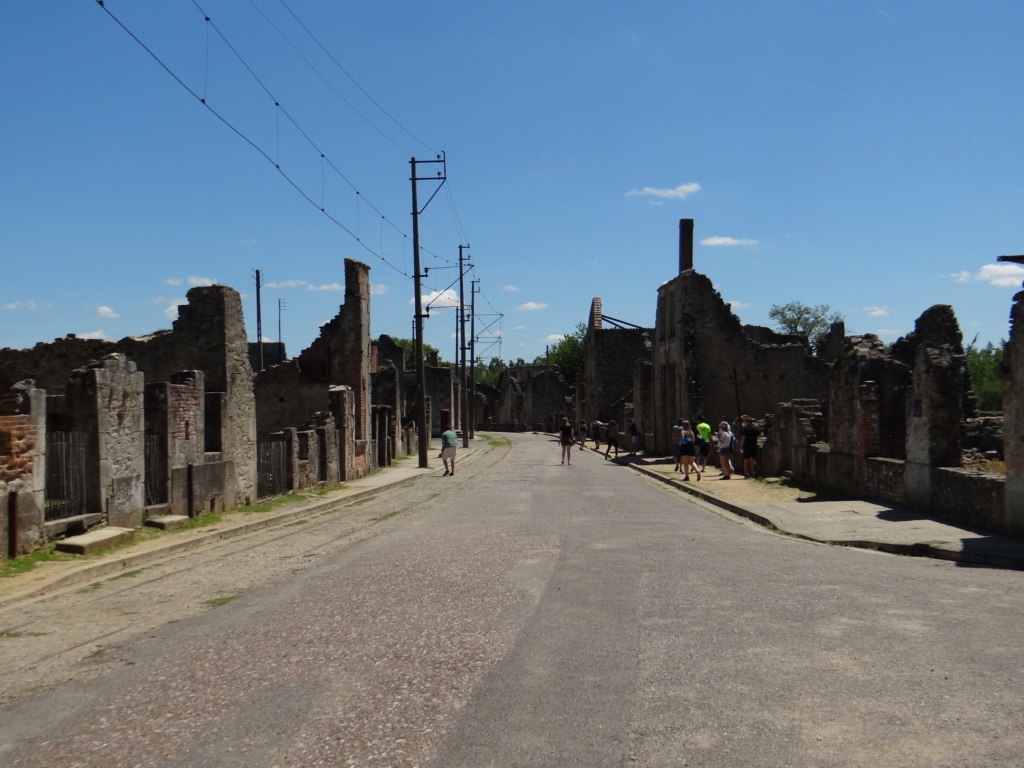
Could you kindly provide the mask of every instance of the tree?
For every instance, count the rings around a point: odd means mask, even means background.
[[[497,387],[501,375],[509,366],[499,358],[490,358],[490,360],[487,365],[478,364],[474,369],[476,383],[485,384],[493,387]]]
[[[404,349],[404,366],[406,371],[411,371],[416,370],[415,353],[415,343],[412,339],[394,338],[394,341]],[[452,364],[443,362],[441,359],[439,351],[436,347],[424,342],[423,347],[424,358],[427,359],[433,354],[437,354],[438,358],[438,364],[444,366],[449,366]]]
[[[547,355],[536,357],[534,364],[548,364],[557,365],[563,376],[569,384],[575,385],[584,365],[584,339],[587,329],[586,325],[578,322],[575,333],[568,334],[549,348]]]
[[[818,350],[832,323],[844,321],[845,317],[840,313],[831,311],[829,305],[825,304],[812,306],[804,304],[798,301],[792,301],[784,305],[773,305],[770,309],[768,315],[774,322],[777,329],[784,333],[805,335],[813,349]]]
[[[1003,362],[1006,340],[1001,340],[1000,345],[996,347],[991,341],[983,348],[977,348],[973,342],[966,349],[966,364],[970,378],[971,386],[976,398],[978,411],[1002,411],[1003,382],[1005,373]]]

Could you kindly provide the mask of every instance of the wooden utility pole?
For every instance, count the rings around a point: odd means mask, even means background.
[[[474,390],[475,392],[475,359],[476,361],[475,348],[476,337],[475,332],[475,295],[477,291],[477,284],[480,280],[473,280],[471,283],[471,305],[470,314],[471,320],[470,343],[470,378],[473,383]],[[471,437],[475,437],[474,425],[470,424]]]
[[[459,244],[459,304],[458,309],[460,321],[457,333],[460,340],[461,364],[460,388],[461,392],[461,416],[463,436],[463,448],[469,448],[470,420],[469,393],[467,388],[466,353],[465,303],[464,280],[465,269],[464,264],[464,249],[470,248],[468,244],[464,246]]]

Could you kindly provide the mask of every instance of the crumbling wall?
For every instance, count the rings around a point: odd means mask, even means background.
[[[634,386],[634,365],[637,360],[649,359],[648,344],[654,329],[605,328],[602,316],[603,304],[600,298],[595,297],[592,301],[589,323],[583,340],[584,354],[584,366],[577,404],[580,418],[585,418],[588,422],[596,418],[606,420],[610,417],[612,404],[629,395]]]
[[[805,339],[777,334],[762,328],[752,334],[763,343],[752,338],[749,326],[745,329],[706,276],[694,270],[686,270],[659,288],[656,329],[654,340],[654,397],[656,421],[668,426],[678,417],[693,419],[702,412],[708,419],[734,421],[743,412],[758,418],[774,412],[777,404],[795,398],[824,399],[827,391],[827,366],[825,361],[813,355]],[[655,430],[657,451],[665,454],[670,448],[667,428]]]
[[[1004,355],[1005,376],[1004,381],[1004,422],[1003,427],[1006,474],[1005,499],[1001,519],[1008,530],[1017,534],[1024,534],[1024,292],[1018,292],[1014,297],[1010,315],[1010,332]]]
[[[0,399],[0,559],[28,553],[45,545],[44,512],[45,468],[45,391],[27,386],[7,391]]]

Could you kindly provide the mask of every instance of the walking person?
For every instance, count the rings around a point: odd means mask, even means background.
[[[727,421],[722,420],[720,424],[718,432],[718,451],[722,474],[722,479],[727,480],[731,479],[732,470],[731,459],[735,442],[735,438]]]
[[[454,476],[455,472],[456,456],[458,437],[456,432],[450,427],[441,434],[442,448],[441,457],[445,467],[445,471],[443,476]]]
[[[560,435],[559,440],[561,447],[561,462],[564,466],[567,462],[571,465],[571,451],[572,447],[575,443],[575,436],[573,428],[567,417],[562,417],[561,424],[559,429]]]
[[[617,422],[613,419],[608,423],[607,430],[607,446],[605,456],[608,460],[611,448],[615,447],[615,458],[617,458],[619,450],[618,441],[618,431]]]
[[[711,427],[706,422],[703,415],[698,415],[698,422],[695,427],[695,431],[701,438],[698,443],[699,452],[698,459],[698,465],[699,471],[704,472],[707,470],[711,444]]]
[[[591,436],[594,442],[594,450],[599,452],[601,444],[601,435],[600,431],[601,427],[605,425],[596,418],[595,418],[591,424]]]
[[[579,423],[579,450],[583,452],[587,439],[588,426],[585,420],[581,419]]]
[[[631,455],[635,455],[637,453],[639,442],[639,433],[638,428],[634,420],[631,417],[627,429],[630,440]]]
[[[681,459],[680,448],[682,440],[682,431],[684,420],[678,417],[677,424],[673,425],[671,433],[672,449],[672,454],[674,462],[673,472],[677,472],[681,471]]]
[[[680,456],[682,469],[685,481],[689,481],[690,472],[694,471],[699,482],[701,474],[696,469],[694,464],[696,453],[696,436],[692,429],[689,421],[683,420],[681,424]]]
[[[743,462],[743,476],[747,478],[755,477],[757,469],[758,441],[761,434],[760,430],[753,424],[753,420],[748,416],[743,416],[739,447]]]

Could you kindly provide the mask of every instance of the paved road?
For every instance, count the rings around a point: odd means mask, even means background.
[[[1023,593],[1024,574],[819,545],[775,535],[744,521],[695,505],[675,492],[588,452],[561,467],[555,442],[538,435],[515,435],[513,448],[482,452],[453,478],[431,477],[333,515],[224,545],[217,556],[196,554],[126,579],[104,582],[90,594],[66,593],[1,613],[2,627],[19,627],[0,641],[0,672],[22,677],[36,671],[43,689],[20,695],[0,709],[0,763],[5,765],[148,766],[879,766],[1024,766]],[[114,614],[121,627],[104,640],[82,627],[81,605],[91,605],[97,623]],[[33,644],[48,653],[29,671]],[[210,594],[236,598],[212,608]]]

